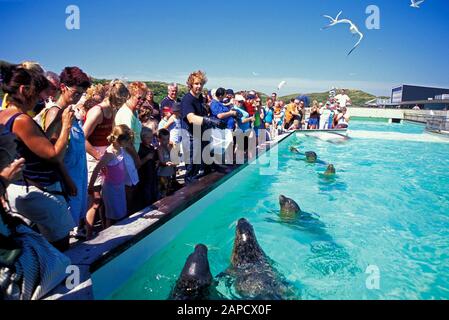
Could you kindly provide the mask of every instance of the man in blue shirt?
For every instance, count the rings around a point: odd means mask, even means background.
[[[172,83],[168,85],[167,90],[168,95],[161,101],[160,106],[160,113],[162,116],[162,110],[164,107],[168,107],[172,113],[172,108],[173,108],[176,102],[180,102],[177,99],[178,87],[176,83]]]
[[[234,117],[238,115],[237,111],[233,110],[223,104],[223,100],[226,94],[226,90],[220,87],[216,91],[210,106],[211,117],[218,119],[226,124],[226,129],[233,131],[235,128],[235,121]],[[225,142],[222,146],[218,147],[223,150],[230,150],[228,149],[232,144],[232,133],[227,136],[228,132],[223,131],[223,135],[220,137],[226,137]],[[225,157],[226,152],[222,152],[221,164],[225,164]],[[225,168],[216,165],[216,169],[219,171],[225,172]]]
[[[218,88],[215,93],[215,97],[212,101],[210,106],[211,116],[221,120],[226,123],[226,128],[233,130],[235,129],[235,121],[234,117],[237,117],[237,112],[227,107],[223,104],[223,100],[227,91],[223,88]]]

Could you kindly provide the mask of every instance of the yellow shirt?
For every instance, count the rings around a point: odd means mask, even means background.
[[[8,93],[4,94],[1,107],[0,110],[3,110],[7,108],[7,100],[8,94],[6,94]]]
[[[3,110],[7,109],[8,105],[7,104],[7,100],[8,94],[6,93],[3,97],[2,103],[0,109],[0,111]],[[36,115],[34,111],[31,110],[27,112],[28,115],[32,117],[34,117]]]
[[[297,106],[293,103],[289,103],[286,108],[285,119],[286,123],[289,123],[293,117],[292,111],[293,112],[297,113]]]

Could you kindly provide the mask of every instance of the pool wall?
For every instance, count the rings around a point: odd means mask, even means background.
[[[391,119],[404,119],[404,111],[406,110],[399,109],[367,108],[353,107],[349,107],[348,112],[352,119],[356,118],[385,119],[387,121]]]

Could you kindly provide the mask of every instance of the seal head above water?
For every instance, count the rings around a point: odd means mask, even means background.
[[[208,250],[206,246],[202,244],[198,244],[195,248],[193,253],[188,257],[181,273],[171,294],[171,299],[176,300],[203,300],[209,298],[209,289],[212,283],[213,278],[211,274],[208,259]]]
[[[315,163],[317,160],[317,154],[313,151],[309,151],[305,152],[306,161],[310,163]]]
[[[281,218],[285,218],[292,219],[296,218],[301,214],[301,210],[298,204],[293,200],[283,195],[280,195],[279,198],[280,210],[280,214]]]
[[[325,172],[324,173],[325,176],[334,176],[336,172],[335,168],[333,164],[329,164]]]
[[[293,289],[285,282],[280,274],[273,268],[272,262],[259,245],[253,227],[246,219],[243,218],[238,221],[236,229],[234,244],[231,259],[231,265],[226,273],[234,279],[234,286],[237,293],[244,299],[271,300],[288,299],[294,296]]]

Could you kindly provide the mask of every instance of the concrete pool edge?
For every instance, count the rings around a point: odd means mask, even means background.
[[[250,164],[247,163],[238,167],[228,174],[224,174],[215,172],[202,178],[196,182],[177,191],[174,195],[167,197],[121,221],[117,224],[99,233],[97,237],[93,240],[77,244],[65,253],[72,260],[72,266],[78,267],[79,273],[78,285],[74,287],[62,283],[45,296],[44,300],[90,300],[94,299],[91,274],[96,270],[118,255],[156,230],[181,212],[225,182]],[[254,161],[295,132],[293,131],[279,135],[273,141],[269,141],[259,146],[257,156]]]

